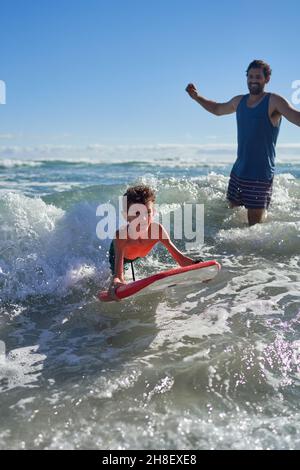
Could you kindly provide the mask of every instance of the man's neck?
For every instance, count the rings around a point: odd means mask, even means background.
[[[266,93],[267,92],[263,91],[259,94],[255,95],[250,93],[249,98],[249,102],[253,104],[254,104],[260,101]]]

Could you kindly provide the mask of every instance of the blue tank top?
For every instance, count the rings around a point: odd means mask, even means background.
[[[241,99],[236,112],[238,133],[238,151],[237,159],[233,167],[232,172],[237,176],[243,179],[262,181],[270,181],[273,177],[275,169],[276,143],[280,128],[281,119],[278,126],[275,128],[270,120],[268,112],[269,106],[270,94],[266,94],[258,105],[252,108],[247,106],[248,94]]]

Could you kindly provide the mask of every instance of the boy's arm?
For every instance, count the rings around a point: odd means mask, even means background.
[[[125,284],[124,275],[124,268],[123,270],[124,262],[124,250],[119,240],[116,238],[113,242],[114,244],[115,258],[114,273],[111,279],[111,282],[108,290],[110,295],[111,299],[114,300],[118,301],[119,300],[115,292],[116,288],[120,286],[121,285]]]
[[[223,103],[218,103],[207,99],[199,95],[196,88],[193,84],[189,84],[186,88],[186,90],[190,97],[200,104],[204,109],[213,114],[218,116],[230,114],[236,112],[239,103],[243,95],[239,95],[234,97],[227,102]]]
[[[165,229],[161,224],[159,227],[159,239],[168,250],[176,262],[181,266],[188,266],[192,264],[194,264],[195,261],[181,253],[181,251],[176,248],[176,247],[170,239],[169,235]]]
[[[115,258],[115,263],[113,279],[113,283],[114,285],[122,283],[123,284],[125,283],[124,274],[124,247],[122,242],[117,238],[114,240]]]

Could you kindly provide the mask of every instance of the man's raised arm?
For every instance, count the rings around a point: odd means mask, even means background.
[[[211,113],[218,116],[230,114],[235,112],[241,99],[243,95],[239,95],[234,97],[229,101],[225,103],[219,103],[212,101],[208,100],[205,98],[199,95],[196,88],[193,84],[189,84],[186,88],[186,90],[190,97],[200,104],[202,107]]]
[[[300,126],[300,111],[296,110],[287,100],[282,97],[278,95],[273,94],[272,97],[274,101],[274,106],[276,110],[288,120],[292,123],[298,126]]]

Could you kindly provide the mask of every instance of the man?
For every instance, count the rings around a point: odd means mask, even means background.
[[[294,124],[300,126],[300,112],[295,109],[282,96],[265,92],[265,86],[270,81],[271,69],[267,63],[261,60],[255,60],[247,67],[247,83],[250,94],[236,96],[226,103],[219,103],[211,101],[199,95],[196,88],[193,84],[189,84],[186,89],[191,98],[198,102],[204,109],[218,116],[229,114],[236,112],[238,132],[238,146],[237,159],[232,169],[227,193],[227,197],[231,207],[244,206],[247,210],[249,226],[262,222],[265,211],[269,206],[272,192],[272,186],[275,167],[275,149],[282,116]]]

